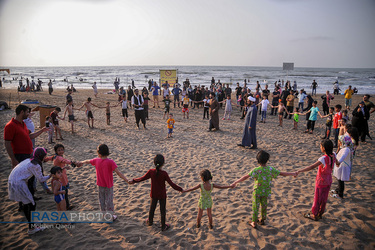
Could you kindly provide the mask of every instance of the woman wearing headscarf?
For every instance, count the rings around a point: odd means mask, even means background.
[[[27,159],[18,164],[11,172],[8,179],[8,187],[9,199],[12,200],[23,203],[23,211],[29,223],[29,229],[28,234],[33,234],[44,229],[39,227],[35,227],[31,222],[31,211],[35,211],[36,205],[33,196],[33,185],[28,184],[28,180],[34,175],[40,183],[47,181],[51,176],[43,176],[42,163],[47,154],[46,148],[39,147],[34,149],[33,156],[29,159]]]
[[[333,171],[333,175],[337,178],[338,182],[338,185],[336,189],[331,191],[333,192],[337,194],[337,195],[333,197],[338,197],[342,199],[343,199],[344,195],[344,183],[345,181],[349,181],[351,177],[352,167],[353,156],[354,148],[351,137],[348,135],[343,135],[339,137],[340,145],[341,143],[341,148],[337,155],[336,165],[335,166]]]
[[[209,131],[210,131],[214,128],[216,129],[214,130],[219,130],[219,110],[220,106],[213,93],[211,93],[210,96],[209,109],[209,113],[211,118],[209,124]]]

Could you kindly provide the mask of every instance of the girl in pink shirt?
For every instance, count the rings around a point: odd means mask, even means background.
[[[89,164],[95,166],[96,172],[97,182],[99,194],[99,199],[101,211],[106,212],[112,212],[113,220],[117,220],[117,216],[114,214],[113,195],[113,172],[116,172],[117,175],[128,183],[129,183],[128,179],[121,173],[116,164],[112,159],[108,159],[109,153],[109,147],[105,144],[100,144],[97,149],[98,158],[96,158],[89,160],[82,161],[78,163],[78,166],[82,166],[84,164]]]
[[[304,217],[311,219],[316,221],[322,218],[323,213],[324,213],[332,181],[332,173],[334,165],[336,162],[336,155],[333,151],[333,144],[331,140],[327,139],[321,142],[320,149],[324,155],[318,159],[318,161],[308,167],[298,170],[298,173],[303,172],[309,171],[318,167],[318,171],[315,184],[315,189],[314,202],[312,207],[311,212],[304,214]]]

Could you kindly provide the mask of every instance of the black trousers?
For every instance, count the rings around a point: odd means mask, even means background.
[[[286,107],[289,113],[292,113],[293,111],[293,106],[288,106]],[[285,111],[285,114],[284,119],[286,119],[288,115]],[[290,114],[288,119],[291,119],[292,115],[291,116]]]
[[[166,228],[165,227],[166,215],[166,199],[157,199],[151,198],[149,214],[149,224],[152,224],[153,222],[154,215],[155,211],[158,201],[159,201],[160,205],[161,221],[162,229]]]
[[[309,130],[310,128],[313,132],[314,129],[315,123],[315,121],[308,120],[307,125],[307,129]]]
[[[208,119],[209,117],[209,107],[204,107],[204,111],[203,118],[204,120],[206,118],[206,114]]]
[[[147,105],[142,106],[144,107],[144,112],[146,120],[147,119],[150,118],[148,116],[148,112],[149,106]]]
[[[145,128],[146,122],[145,118],[145,114],[144,110],[135,110],[135,116],[137,127],[139,127],[139,124],[140,120],[141,120]]]
[[[25,215],[25,218],[26,216],[28,222],[31,222],[31,213],[33,210],[34,212],[36,208],[36,204],[34,205],[31,203],[27,203],[29,204],[23,204],[23,207],[22,208]],[[29,229],[32,229],[32,223],[28,223]]]
[[[339,197],[343,198],[343,195],[345,187],[345,182],[340,180],[338,180],[338,185],[335,191],[336,191],[339,196]]]

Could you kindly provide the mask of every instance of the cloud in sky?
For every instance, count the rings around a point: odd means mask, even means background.
[[[201,1],[195,0],[185,1],[161,0],[157,1],[145,0],[140,1],[122,0],[81,0],[77,1],[49,0],[2,0],[0,7],[0,65],[9,66],[53,66],[130,65],[222,65],[279,66],[284,61],[291,61],[301,66],[314,67],[375,67],[375,53],[373,49],[375,18],[375,1],[368,0],[360,1],[342,0],[322,1],[276,1],[214,0]]]

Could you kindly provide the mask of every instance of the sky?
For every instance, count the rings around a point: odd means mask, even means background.
[[[281,67],[284,62],[293,62],[296,67],[369,68],[375,68],[375,0],[173,0],[0,0],[0,66],[115,66],[148,65],[197,65],[228,66],[272,66]]]

